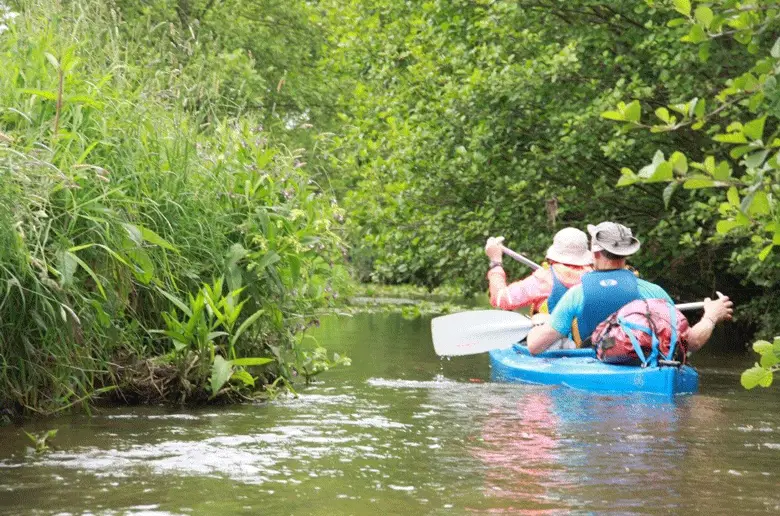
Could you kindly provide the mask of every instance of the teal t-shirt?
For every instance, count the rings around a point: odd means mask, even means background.
[[[573,320],[581,315],[584,307],[582,285],[576,285],[568,290],[556,305],[550,316],[550,324],[558,333],[565,336],[570,334]],[[673,304],[674,302],[665,290],[659,286],[641,279],[637,279],[637,283],[640,296],[643,299],[664,299]],[[583,340],[589,336],[582,335]]]

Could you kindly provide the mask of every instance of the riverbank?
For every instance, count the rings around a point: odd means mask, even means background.
[[[149,20],[125,18],[102,3],[39,1],[22,4],[0,36],[0,168],[0,284],[0,406],[20,414],[50,414],[91,402],[96,395],[112,395],[118,400],[179,403],[251,397],[266,385],[281,387],[296,375],[307,378],[334,361],[320,348],[300,349],[296,335],[314,323],[320,311],[336,304],[332,296],[348,282],[339,227],[343,212],[334,199],[313,180],[305,165],[306,151],[282,146],[252,113],[237,114],[225,108],[234,93],[230,85],[217,82],[204,94],[193,98],[191,77],[210,55],[193,35],[168,26],[166,37],[150,36]]]

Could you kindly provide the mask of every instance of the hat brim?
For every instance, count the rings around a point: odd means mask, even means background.
[[[601,250],[605,250],[615,255],[623,257],[633,255],[640,249],[641,245],[640,241],[636,237],[630,236],[631,242],[629,245],[617,245],[594,240],[598,231],[597,227],[589,224],[587,227],[588,232],[591,238],[591,248],[593,252],[598,252],[593,248],[596,246]]]
[[[548,259],[563,264],[579,266],[590,265],[593,263],[592,253],[589,250],[579,255],[571,255],[557,252],[552,246],[547,250],[546,257]]]

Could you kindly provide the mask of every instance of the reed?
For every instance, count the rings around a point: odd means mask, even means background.
[[[46,414],[89,401],[99,392],[125,392],[138,367],[152,360],[160,370],[172,370],[185,400],[190,379],[176,365],[186,356],[209,362],[198,384],[208,392],[214,358],[271,357],[274,362],[249,369],[268,382],[292,373],[302,351],[295,347],[295,333],[306,326],[319,308],[333,302],[329,291],[346,281],[336,220],[344,214],[300,167],[301,155],[273,144],[273,136],[258,130],[252,116],[224,117],[218,88],[196,106],[183,103],[175,73],[165,62],[149,67],[148,56],[167,48],[149,49],[149,27],[129,26],[104,2],[37,0],[25,3],[0,40],[0,221],[0,406]],[[197,343],[182,343],[164,332],[184,316],[182,301],[202,294],[206,285],[213,296],[240,307],[226,335],[213,335],[207,357]],[[204,312],[211,318],[221,307],[206,302]],[[243,332],[234,340],[229,334],[247,322]],[[249,385],[237,378],[236,392]]]

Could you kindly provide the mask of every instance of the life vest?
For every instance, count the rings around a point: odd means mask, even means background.
[[[578,323],[580,335],[587,336],[591,335],[598,325],[614,312],[632,301],[641,299],[636,276],[631,271],[624,269],[603,271],[592,271],[582,275],[583,307],[582,312],[578,318]]]
[[[688,322],[684,315],[665,299],[634,300],[611,315],[596,328],[591,337],[592,342],[597,351],[597,357],[605,363],[650,366],[657,366],[660,359],[669,362],[685,363],[687,345],[686,340],[689,327]]]

